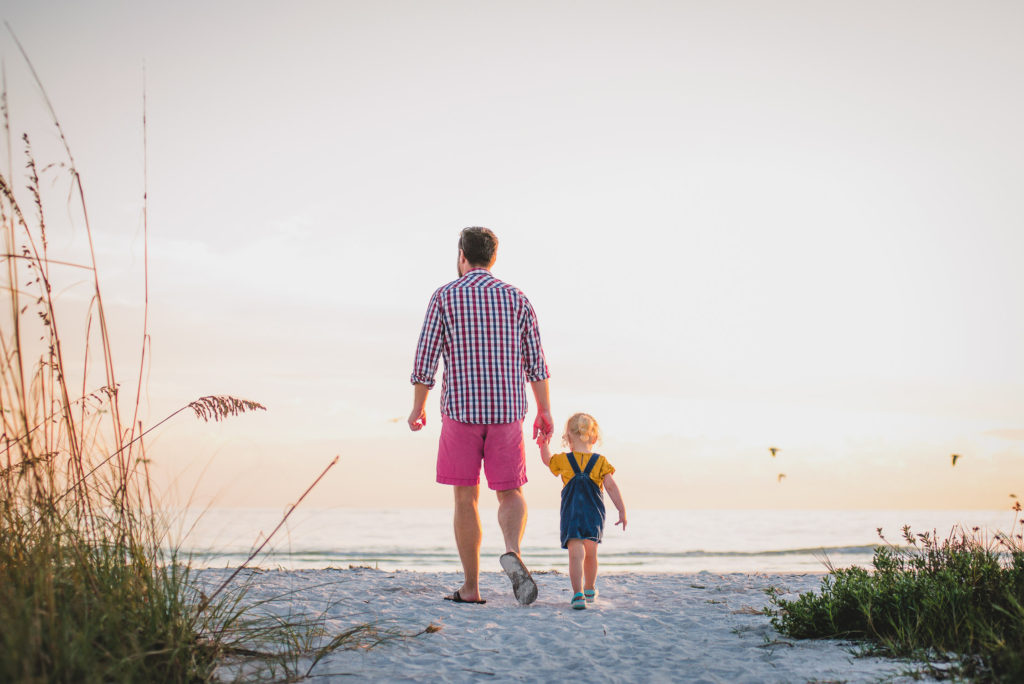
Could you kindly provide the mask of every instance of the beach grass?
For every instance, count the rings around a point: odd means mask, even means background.
[[[26,211],[9,174],[0,175],[0,198],[6,282],[0,369],[0,414],[2,421],[0,484],[0,681],[140,681],[156,677],[168,681],[201,681],[211,677],[216,653],[197,639],[201,618],[194,610],[187,570],[162,554],[163,531],[154,513],[141,422],[126,428],[100,288],[91,253],[79,264],[67,265],[51,260],[42,187],[28,137],[24,136],[25,163],[30,211]],[[76,347],[87,356],[82,367],[71,368],[54,294],[63,267],[91,272],[92,300],[85,329],[97,332],[97,340],[79,340]],[[86,384],[98,376],[98,388],[85,392],[74,392],[72,377]],[[79,187],[72,163],[70,167],[73,187]],[[138,403],[128,409],[137,417]]]
[[[283,618],[244,598],[247,584],[233,575],[205,594],[186,558],[180,558],[167,538],[171,524],[160,514],[160,493],[153,490],[144,438],[183,411],[203,420],[219,420],[265,408],[258,403],[227,396],[202,396],[144,429],[140,408],[149,344],[147,302],[136,355],[118,360],[138,370],[133,395],[122,390],[108,323],[81,178],[59,122],[39,82],[65,157],[37,165],[27,133],[21,136],[22,161],[14,172],[11,125],[6,90],[0,93],[8,163],[0,175],[0,214],[3,282],[0,297],[0,605],[0,682],[96,682],[129,681],[202,682],[242,676],[252,680],[298,681],[330,650],[375,644],[382,636],[365,625],[330,636],[317,616],[297,615]],[[54,238],[47,220],[51,201],[58,205],[53,213],[72,219],[84,232],[87,246],[79,257],[51,257],[54,242],[68,242],[65,235]],[[59,306],[56,293],[76,289],[78,306]]]
[[[775,592],[770,593],[771,605],[765,609],[777,631],[794,638],[846,638],[865,641],[886,654],[913,657],[932,664],[933,674],[968,678],[974,681],[1024,682],[1024,547],[1022,537],[1021,505],[1014,506],[1014,522],[1007,531],[989,535],[978,529],[956,529],[943,539],[933,532],[914,533],[908,526],[903,529],[904,545],[886,543],[876,548],[871,570],[857,567],[829,569],[818,592],[808,592],[791,601]]]

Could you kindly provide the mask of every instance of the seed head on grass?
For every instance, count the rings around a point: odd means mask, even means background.
[[[259,410],[266,411],[266,407],[257,402],[228,396],[203,396],[187,405],[193,410],[197,418],[200,418],[206,422],[212,421],[221,421],[229,417],[236,416],[246,412]]]

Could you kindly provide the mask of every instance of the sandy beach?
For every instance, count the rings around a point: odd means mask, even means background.
[[[514,602],[506,576],[498,572],[483,573],[481,583],[486,605],[456,605],[441,598],[460,584],[459,573],[395,571],[353,568],[313,570],[246,570],[235,580],[249,585],[245,600],[253,602],[284,596],[268,606],[278,615],[324,614],[328,636],[360,623],[374,622],[379,628],[408,635],[367,648],[336,651],[320,662],[312,673],[312,681],[430,681],[434,682],[505,681],[561,681],[568,677],[597,682],[713,682],[717,683],[810,682],[911,682],[910,672],[919,669],[913,662],[855,655],[858,646],[838,640],[796,641],[777,634],[760,610],[767,605],[766,588],[775,587],[787,596],[818,589],[821,574],[604,574],[599,577],[599,600],[585,611],[571,610],[568,576],[558,572],[536,573],[540,597],[528,608]],[[209,568],[198,572],[199,583],[216,585],[232,571]]]

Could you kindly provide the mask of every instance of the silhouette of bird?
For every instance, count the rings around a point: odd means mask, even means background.
[[[960,456],[959,454],[952,454],[951,459],[951,466],[955,466]]]
[[[779,483],[783,482],[782,481],[786,476],[787,475],[783,473],[779,473],[777,477],[777,482]]]
[[[1014,499],[1018,498],[1016,494],[1011,493],[1009,496],[1010,498],[1014,498]]]
[[[775,447],[770,447],[769,450],[773,458],[777,456],[776,455],[779,450],[779,448]]]

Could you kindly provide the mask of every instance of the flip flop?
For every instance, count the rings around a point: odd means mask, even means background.
[[[586,601],[583,593],[576,592],[570,602],[571,607],[576,610],[586,609]]]
[[[584,589],[583,594],[587,603],[592,603],[596,600],[597,594],[597,589]]]
[[[476,601],[463,599],[460,595],[458,590],[455,590],[452,595],[443,597],[444,600],[451,601],[455,603],[478,604],[485,604],[486,600],[481,599]]]
[[[507,552],[500,557],[500,564],[512,582],[515,598],[523,605],[528,605],[536,600],[538,591],[537,586],[529,571],[523,563],[519,555],[514,552]]]

